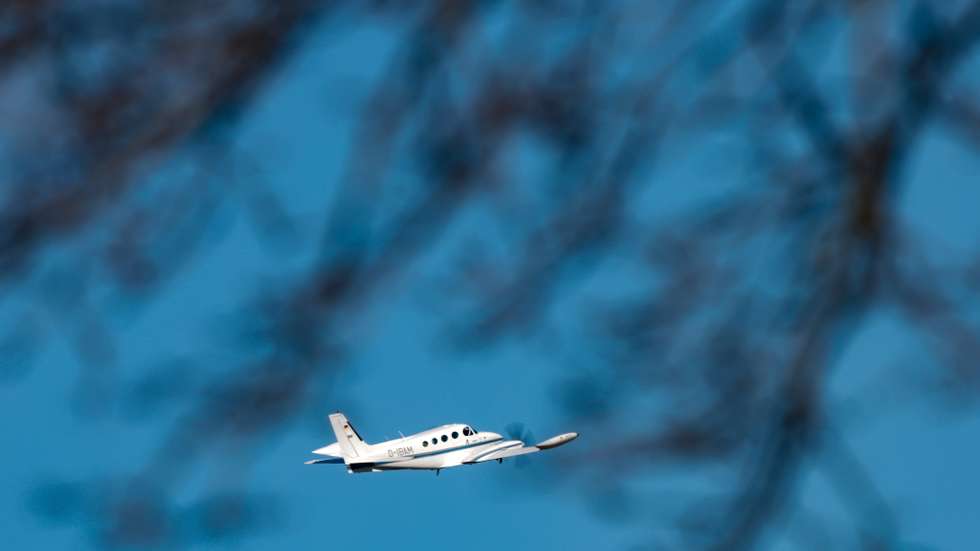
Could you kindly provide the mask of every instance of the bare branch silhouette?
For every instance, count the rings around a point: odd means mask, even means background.
[[[810,469],[823,469],[858,513],[863,547],[884,549],[903,545],[902,519],[839,434],[827,387],[841,351],[873,312],[888,308],[934,347],[936,393],[972,397],[978,387],[980,256],[951,263],[903,222],[898,206],[911,158],[928,132],[944,132],[976,149],[980,123],[974,84],[962,76],[980,38],[980,1],[961,1],[801,0],[495,3],[462,1],[343,3],[291,0],[270,6],[260,2],[104,2],[91,11],[52,2],[15,2],[2,9],[12,23],[0,30],[0,99],[19,108],[0,131],[5,191],[0,204],[0,301],[34,292],[16,330],[0,341],[0,351],[24,366],[47,341],[35,310],[55,312],[73,335],[84,367],[78,387],[98,402],[118,398],[134,416],[158,417],[162,403],[177,413],[146,462],[111,480],[44,483],[29,499],[36,513],[56,521],[85,517],[95,546],[150,548],[247,534],[263,501],[235,474],[196,505],[178,508],[172,496],[230,447],[243,450],[233,470],[240,476],[260,455],[261,442],[318,408],[356,349],[345,330],[405,289],[405,273],[431,251],[452,249],[444,270],[453,291],[430,305],[451,311],[450,340],[468,351],[554,331],[566,336],[589,369],[569,368],[563,396],[570,417],[607,440],[602,448],[585,448],[562,467],[576,476],[592,474],[611,488],[670,465],[722,480],[719,493],[691,495],[673,523],[683,548],[760,549],[796,506],[799,480]],[[339,181],[324,183],[323,232],[309,241],[310,262],[273,288],[262,288],[243,305],[231,364],[207,370],[191,359],[142,370],[119,367],[107,309],[92,296],[106,288],[126,300],[149,301],[177,273],[208,251],[202,236],[224,209],[256,210],[255,225],[291,226],[280,200],[291,192],[243,177],[229,143],[252,100],[320,20],[331,17],[350,25],[382,18],[400,41],[364,101]],[[468,231],[461,219],[483,219],[481,231]],[[608,275],[610,262],[621,262],[620,280]],[[699,177],[677,177],[695,163]],[[0,371],[4,381],[28,368]],[[710,189],[686,190],[697,179]],[[43,263],[54,252],[56,270]]]

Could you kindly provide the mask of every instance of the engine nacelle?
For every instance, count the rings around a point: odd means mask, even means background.
[[[535,446],[541,449],[549,449],[563,445],[573,440],[578,437],[578,433],[574,432],[570,432],[555,436],[539,443]]]

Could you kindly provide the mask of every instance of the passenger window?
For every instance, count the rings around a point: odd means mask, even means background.
[[[463,435],[465,436],[469,436],[470,432],[468,427],[464,427],[462,430]]]
[[[459,433],[454,431],[453,433],[452,431],[452,437],[453,439],[457,439],[459,437]]]
[[[428,445],[428,441],[423,441],[422,443],[423,447],[427,447]]]
[[[435,445],[436,445],[438,441],[437,442],[437,438],[432,438],[432,444]]]
[[[448,438],[446,435],[442,435],[441,438],[442,441],[445,442],[449,439]]]

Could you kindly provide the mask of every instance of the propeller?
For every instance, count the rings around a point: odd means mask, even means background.
[[[522,441],[525,445],[533,446],[536,440],[532,432],[526,427],[524,423],[518,422],[512,422],[505,427],[505,431],[510,439],[518,440]]]
[[[510,439],[522,441],[525,446],[532,446],[537,442],[532,432],[526,427],[524,423],[518,422],[512,422],[505,427],[505,431]],[[528,458],[522,455],[515,458],[515,467],[523,469],[528,465]]]

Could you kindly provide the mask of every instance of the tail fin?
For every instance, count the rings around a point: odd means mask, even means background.
[[[346,462],[349,463],[354,463],[358,462],[357,458],[362,458],[369,455],[369,450],[367,445],[354,428],[344,414],[338,412],[329,415],[330,422]]]

